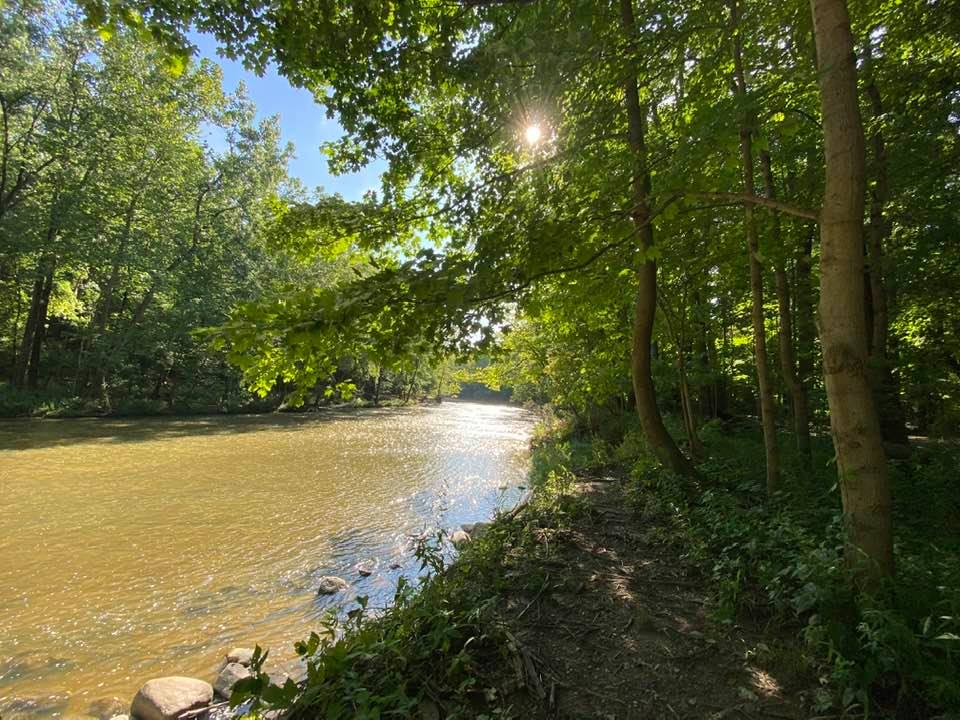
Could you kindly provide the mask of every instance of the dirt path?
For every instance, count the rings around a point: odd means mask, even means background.
[[[682,549],[664,540],[667,519],[654,517],[640,518],[629,510],[619,481],[577,483],[573,488],[570,518],[559,527],[538,527],[536,552],[506,558],[508,576],[540,588],[535,591],[507,591],[499,610],[515,648],[513,669],[525,689],[510,698],[519,717],[628,719],[633,718],[713,719],[808,718],[801,706],[801,692],[811,686],[798,667],[796,649],[773,643],[762,628],[742,625],[722,626],[707,621],[707,583],[682,556]]]

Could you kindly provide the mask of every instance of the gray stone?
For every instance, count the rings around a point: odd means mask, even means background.
[[[332,595],[347,589],[350,587],[348,582],[341,578],[336,576],[324,576],[319,579],[317,591],[318,595]]]
[[[289,674],[281,670],[269,673],[269,679],[271,684],[282,688],[290,678]]]
[[[400,569],[403,565],[399,562],[394,561],[396,562],[392,562],[389,566],[389,569],[393,570]]]
[[[173,676],[150,680],[140,688],[133,701],[130,712],[131,716],[139,720],[174,720],[188,712],[202,709],[210,705],[213,699],[213,688],[209,683],[193,678]]]
[[[249,648],[235,648],[225,655],[226,664],[237,663],[245,667],[249,667],[251,663],[254,650]]]
[[[88,715],[103,720],[107,720],[124,714],[128,706],[118,697],[99,699],[91,703],[88,709]]]
[[[214,683],[214,689],[217,694],[226,699],[229,699],[235,684],[240,680],[250,677],[251,673],[244,665],[236,662],[232,662],[227,664],[219,674]]]
[[[455,547],[459,547],[465,545],[471,541],[471,538],[469,534],[462,530],[457,530],[451,535],[451,540]]]
[[[483,536],[491,526],[491,523],[487,522],[479,522],[474,524],[472,529],[469,533],[472,539],[476,540]]]
[[[358,574],[363,577],[371,576],[377,564],[373,560],[369,560],[358,563],[355,567]]]

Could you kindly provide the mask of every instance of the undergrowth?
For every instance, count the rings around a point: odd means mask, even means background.
[[[713,617],[720,623],[734,623],[744,612],[795,628],[816,661],[822,685],[814,700],[816,712],[838,709],[851,716],[894,716],[898,718],[959,717],[960,701],[960,495],[956,487],[957,448],[941,445],[918,447],[910,461],[892,464],[897,570],[896,579],[871,595],[857,590],[843,563],[843,522],[830,445],[826,438],[817,443],[811,463],[804,465],[786,446],[781,448],[785,491],[770,500],[764,495],[763,450],[759,435],[752,427],[725,429],[715,421],[700,431],[708,453],[699,466],[701,480],[694,484],[663,471],[649,455],[636,449],[643,444],[635,428],[616,446],[594,440],[588,453],[581,449],[579,457],[592,456],[600,467],[608,468],[611,460],[629,470],[631,499],[640,515],[669,517],[676,541],[682,543],[712,582],[714,597]]]

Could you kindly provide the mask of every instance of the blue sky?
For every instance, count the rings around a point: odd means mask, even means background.
[[[324,108],[314,102],[312,94],[305,90],[292,87],[287,81],[271,70],[261,78],[245,69],[241,63],[217,56],[217,43],[211,36],[192,32],[189,39],[198,49],[198,55],[214,61],[222,68],[224,91],[233,92],[242,80],[246,85],[249,97],[256,104],[258,119],[278,114],[284,142],[291,141],[296,147],[296,158],[290,163],[290,173],[301,180],[309,190],[321,185],[327,193],[339,193],[349,200],[358,200],[368,189],[379,189],[379,174],[384,168],[379,162],[355,174],[334,176],[329,173],[326,159],[318,149],[323,141],[339,139],[343,130],[336,121],[327,118]],[[215,147],[217,138],[212,134],[209,139]]]

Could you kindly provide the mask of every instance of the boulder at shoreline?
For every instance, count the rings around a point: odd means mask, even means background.
[[[198,710],[208,706],[212,703],[214,691],[211,684],[194,678],[173,676],[150,680],[140,688],[133,701],[130,712],[131,717],[140,720],[175,720],[185,713],[194,710]]]
[[[235,663],[239,664],[245,667],[249,667],[251,663],[254,650],[250,648],[235,648],[225,655],[226,664]]]
[[[230,698],[234,686],[238,681],[248,678],[251,674],[247,667],[237,662],[230,662],[221,670],[214,683],[214,691],[220,696],[226,699]]]

